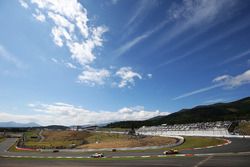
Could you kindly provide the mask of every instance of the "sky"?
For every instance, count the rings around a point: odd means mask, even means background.
[[[250,1],[230,0],[175,0],[171,1],[161,0],[13,0],[0,2],[0,122],[14,121],[23,123],[34,122],[44,125],[58,124],[63,125],[79,125],[108,123],[113,121],[134,120],[142,120],[161,115],[167,115],[184,108],[191,108],[198,105],[205,105],[220,102],[227,102],[250,96]]]

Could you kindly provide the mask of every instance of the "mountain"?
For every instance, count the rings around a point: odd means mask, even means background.
[[[56,130],[60,129],[61,130],[65,130],[69,128],[69,127],[61,125],[51,125],[47,126],[43,126],[42,128],[44,128],[52,130]]]
[[[40,125],[36,123],[32,122],[28,123],[19,123],[11,121],[12,122],[0,122],[0,127],[6,127],[4,128],[11,127],[39,127]]]
[[[204,105],[195,107],[191,109],[183,109],[177,112],[167,115],[168,116],[155,117],[148,120],[142,121],[128,121],[116,122],[108,124],[106,127],[111,128],[132,128],[130,127],[138,128],[145,125],[146,126],[151,126],[165,124],[183,124],[187,123],[204,122],[220,121],[227,120],[233,121],[234,120],[250,120],[250,97],[247,97],[233,102],[225,103],[218,103],[210,105]]]
[[[101,127],[105,126],[109,123],[101,123],[97,124],[81,124],[83,125],[80,124],[72,125],[68,127],[73,127],[78,126],[82,128],[90,127],[94,126]]]

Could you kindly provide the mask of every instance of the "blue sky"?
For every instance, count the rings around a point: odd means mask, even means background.
[[[1,24],[0,39],[0,121],[37,122],[43,125],[52,124],[63,124],[67,125],[82,124],[94,124],[124,120],[141,120],[160,115],[165,115],[179,110],[183,108],[190,108],[197,105],[231,101],[248,96],[250,88],[250,2],[235,0],[177,0],[173,1],[157,0],[85,0],[79,1],[22,0],[18,1],[0,1],[0,20]]]

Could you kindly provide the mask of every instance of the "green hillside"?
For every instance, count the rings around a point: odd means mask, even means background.
[[[112,128],[116,127],[123,128],[129,128],[133,127],[136,128],[140,127],[144,125],[148,126],[166,124],[183,124],[187,123],[204,122],[218,121],[231,120],[250,120],[250,97],[248,97],[237,101],[226,103],[219,103],[211,105],[199,106],[195,107],[191,109],[184,109],[166,116],[160,117],[155,118],[143,121],[125,121],[112,123],[107,125],[108,128]]]

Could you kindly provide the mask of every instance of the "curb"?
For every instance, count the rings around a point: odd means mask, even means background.
[[[16,148],[15,146],[16,150],[25,151],[39,151],[37,149],[27,148],[23,148],[16,146]]]

